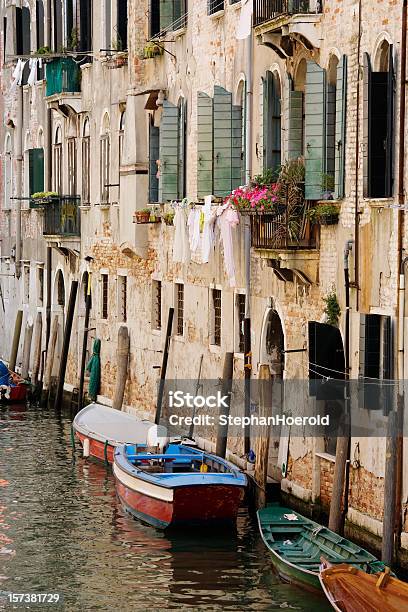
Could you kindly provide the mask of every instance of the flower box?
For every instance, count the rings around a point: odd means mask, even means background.
[[[139,211],[134,213],[134,222],[138,224],[145,224],[150,223],[150,212]]]

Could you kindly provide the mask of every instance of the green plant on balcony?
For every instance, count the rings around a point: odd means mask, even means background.
[[[37,54],[40,55],[48,55],[51,53],[51,49],[47,46],[42,46],[37,50]]]
[[[174,216],[175,216],[174,212],[166,212],[162,217],[163,220],[166,225],[171,226],[173,225]]]
[[[319,204],[311,208],[308,212],[308,217],[312,223],[316,224],[325,225],[334,225],[338,223],[340,210],[338,205],[332,204]]]
[[[335,189],[335,180],[334,175],[327,173],[321,173],[321,183],[322,195],[323,193],[322,199],[327,200],[333,200]]]
[[[71,50],[77,50],[79,46],[79,36],[78,29],[74,27],[71,31],[71,33],[68,40],[68,49]]]
[[[164,52],[162,47],[153,42],[148,42],[145,46],[142,53],[142,58],[145,59],[150,59],[159,56],[163,55],[163,51]]]
[[[151,212],[151,208],[145,208],[138,211],[137,210],[134,214],[134,222],[138,224],[143,224],[150,223]]]
[[[326,305],[324,312],[327,318],[327,323],[333,326],[337,326],[341,313],[341,309],[334,289],[324,298],[323,298]]]

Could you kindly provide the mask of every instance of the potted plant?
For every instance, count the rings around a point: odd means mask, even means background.
[[[134,221],[138,224],[145,224],[150,222],[151,209],[149,208],[145,208],[143,209],[135,212],[134,215]]]
[[[142,53],[142,58],[144,59],[148,59],[155,58],[155,57],[163,55],[163,48],[152,41],[149,41],[145,46]]]
[[[38,208],[42,207],[48,203],[49,202],[50,202],[53,197],[57,197],[59,195],[55,192],[37,192],[33,194],[32,193],[30,200],[30,208]]]
[[[318,205],[309,210],[308,216],[312,223],[323,225],[334,225],[338,223],[339,217],[339,206],[334,204],[318,204]]]
[[[326,173],[321,173],[321,178],[322,200],[334,200],[335,184],[335,180],[334,175]]]
[[[339,318],[341,314],[341,309],[338,301],[337,296],[333,289],[324,299],[326,306],[324,312],[326,316],[327,320],[327,324],[335,326],[339,325],[338,324]]]
[[[165,225],[172,226],[173,224],[174,216],[175,216],[174,212],[167,212],[162,216],[163,222],[164,220]]]

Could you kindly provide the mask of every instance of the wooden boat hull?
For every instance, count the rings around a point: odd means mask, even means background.
[[[114,453],[116,446],[112,444],[107,443],[107,444],[100,441],[84,435],[78,432],[75,432],[75,436],[79,441],[82,447],[84,447],[85,440],[89,440],[89,456],[100,461],[106,461],[110,464],[112,464],[114,459]]]
[[[29,386],[25,384],[21,384],[10,388],[9,398],[0,395],[0,403],[4,404],[21,403],[25,402],[27,398]]]
[[[114,472],[117,494],[125,510],[138,519],[160,529],[183,525],[193,525],[207,523],[232,522],[236,520],[238,510],[244,494],[244,489],[236,486],[220,485],[207,485],[186,486],[169,489],[141,481],[131,477],[114,465]]]
[[[324,569],[320,572],[320,582],[326,596],[334,609],[338,612],[380,612],[400,612],[408,609],[408,584],[401,581],[385,572],[373,576],[346,564]]]

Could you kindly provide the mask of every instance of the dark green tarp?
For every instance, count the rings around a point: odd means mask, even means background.
[[[86,368],[90,375],[90,378],[88,391],[88,395],[91,400],[96,400],[100,387],[101,369],[100,356],[101,342],[99,339],[95,339],[93,347],[93,353],[91,358]]]

